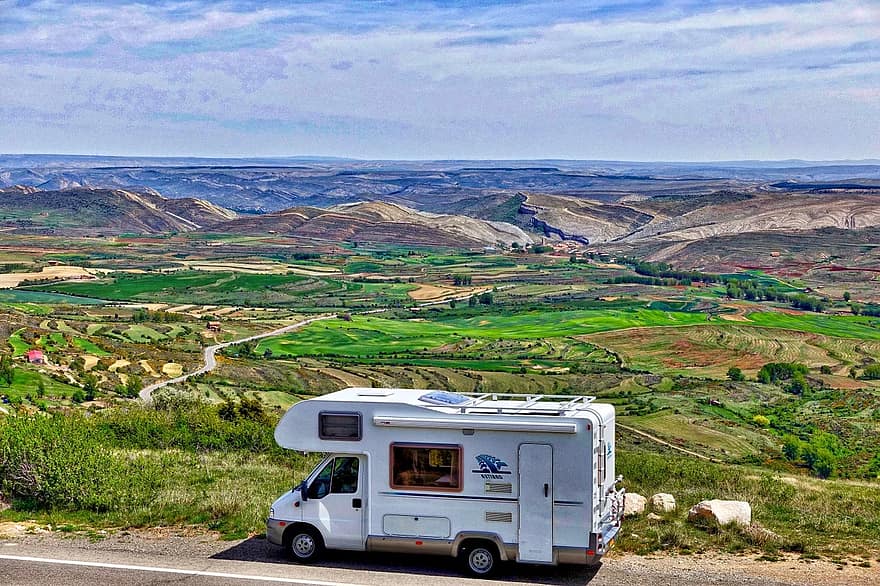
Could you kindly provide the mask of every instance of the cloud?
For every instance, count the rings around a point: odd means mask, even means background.
[[[0,74],[5,80],[0,96],[6,112],[17,112],[0,120],[0,151],[16,151],[40,137],[43,152],[74,143],[89,123],[91,143],[119,147],[119,131],[136,127],[141,134],[128,153],[147,143],[174,152],[216,154],[246,145],[258,155],[313,153],[393,157],[540,156],[641,158],[670,150],[676,158],[797,156],[832,148],[820,158],[877,156],[880,106],[870,89],[880,85],[880,5],[870,0],[698,2],[694,0],[569,2],[530,0],[515,2],[423,1],[347,2],[332,0],[285,2],[181,0],[146,4],[120,0],[100,4],[41,1],[28,3],[0,1]],[[50,126],[34,135],[33,127],[49,120]]]

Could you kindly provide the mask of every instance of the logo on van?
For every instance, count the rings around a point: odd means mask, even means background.
[[[508,464],[499,458],[485,454],[475,456],[479,468],[471,471],[480,475],[486,479],[500,479],[504,475],[512,474],[510,470],[505,470],[505,468],[510,468]]]

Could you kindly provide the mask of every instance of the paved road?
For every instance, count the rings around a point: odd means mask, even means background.
[[[267,332],[206,347],[203,352],[203,366],[197,370],[172,379],[160,382],[144,387],[139,393],[140,398],[145,402],[150,402],[152,393],[163,387],[183,382],[189,378],[212,371],[216,366],[216,352],[232,345],[279,335],[292,331],[318,321],[336,318],[337,313],[311,318]]]
[[[96,542],[90,539],[24,534],[5,540],[0,537],[0,583],[24,586],[89,585],[152,585],[174,583],[201,585],[297,584],[304,586],[450,586],[464,584],[489,586],[535,584],[555,586],[701,586],[709,583],[718,586],[775,586],[831,584],[876,586],[880,581],[880,568],[839,567],[828,562],[809,562],[792,558],[782,562],[761,562],[751,558],[723,555],[659,556],[647,558],[637,556],[609,557],[600,568],[531,566],[505,563],[494,580],[474,580],[463,577],[452,558],[344,552],[329,552],[326,558],[311,566],[296,565],[288,561],[280,549],[259,538],[228,542],[217,541],[209,537],[180,537],[147,533],[148,537],[123,533]]]

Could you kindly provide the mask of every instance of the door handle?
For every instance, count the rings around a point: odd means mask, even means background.
[[[360,498],[353,498],[352,501],[352,507],[358,509],[358,508],[362,508],[362,499]]]
[[[543,487],[544,493],[545,498],[549,496],[549,484],[547,483],[545,483]]]

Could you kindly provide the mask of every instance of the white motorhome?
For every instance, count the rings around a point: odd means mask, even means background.
[[[503,560],[540,564],[597,564],[618,533],[623,512],[623,490],[616,487],[614,451],[615,415],[613,406],[593,402],[593,397],[451,393],[444,391],[401,389],[351,388],[297,403],[282,417],[275,431],[276,442],[284,448],[328,454],[298,487],[274,501],[267,524],[268,541],[287,548],[295,561],[310,562],[326,548],[347,550],[431,553],[458,557],[470,573],[485,577]]]

